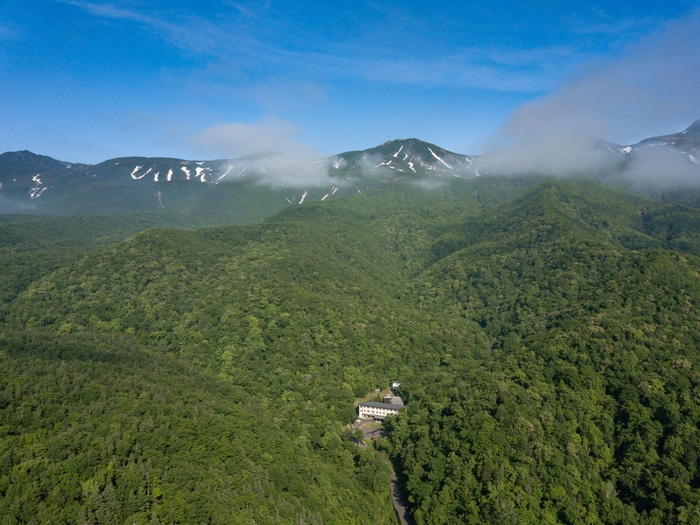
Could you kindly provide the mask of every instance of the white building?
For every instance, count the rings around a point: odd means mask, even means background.
[[[406,406],[393,403],[367,402],[362,402],[358,404],[359,418],[362,419],[375,419],[384,420],[387,416],[396,414]]]

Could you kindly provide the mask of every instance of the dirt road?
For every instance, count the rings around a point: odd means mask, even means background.
[[[389,467],[391,472],[391,493],[395,511],[400,521],[401,525],[413,525],[413,523],[404,500],[402,496],[396,475],[392,465],[389,460],[380,454],[382,458]]]
[[[377,452],[381,459],[386,463],[390,470],[391,476],[391,495],[395,511],[399,520],[402,525],[414,525],[402,495],[400,489],[396,475],[392,463],[382,454]],[[380,437],[384,437],[386,433],[381,425],[371,421],[362,421],[353,425],[352,428],[358,428],[362,430],[365,439],[370,439]],[[358,442],[359,446],[366,448],[365,442]]]

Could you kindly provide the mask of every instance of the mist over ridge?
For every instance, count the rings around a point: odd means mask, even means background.
[[[697,185],[699,176],[697,162],[700,143],[700,125],[697,120],[681,133],[664,135],[663,131],[677,130],[699,115],[700,70],[700,12],[696,9],[689,16],[669,22],[640,41],[624,47],[616,57],[592,62],[579,69],[578,74],[553,93],[523,105],[514,112],[498,132],[484,142],[485,153],[481,159],[493,174],[522,174],[537,173],[556,176],[580,174],[605,174],[626,179],[634,184],[648,184],[667,187]],[[659,137],[645,139],[640,130],[660,130]]]
[[[218,204],[213,208],[232,206],[234,202],[246,202],[264,209],[277,210],[279,206],[337,199],[387,184],[407,183],[426,190],[440,189],[451,181],[490,177],[526,176],[591,177],[603,183],[622,184],[633,189],[669,190],[700,187],[700,121],[696,121],[682,131],[644,139],[626,147],[591,134],[562,130],[540,134],[533,132],[517,136],[506,146],[480,156],[459,154],[415,138],[391,140],[370,149],[350,151],[327,157],[310,158],[290,150],[285,154],[267,149],[231,159],[207,160],[186,160],[174,158],[123,157],[92,165],[65,162],[24,151],[0,155],[0,211],[7,213],[114,213],[178,208],[188,203],[215,200]]]

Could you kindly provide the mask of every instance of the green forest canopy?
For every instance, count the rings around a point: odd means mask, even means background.
[[[699,341],[700,212],[693,208],[634,197],[588,181],[483,179],[427,192],[406,184],[384,187],[355,198],[287,209],[258,225],[183,230],[107,231],[99,227],[44,237],[34,227],[32,245],[25,245],[17,217],[0,225],[16,235],[0,247],[4,265],[15,269],[2,283],[0,358],[7,373],[0,379],[0,512],[5,523],[51,522],[304,523],[393,523],[387,469],[375,451],[359,449],[344,426],[354,418],[353,399],[398,377],[408,408],[388,424],[389,436],[377,445],[394,460],[416,523],[699,523],[700,518]]]

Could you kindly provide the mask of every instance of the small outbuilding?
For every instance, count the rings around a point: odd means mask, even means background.
[[[401,397],[392,395],[393,394],[387,394],[389,395],[385,395],[383,399],[383,403],[386,403],[394,405],[404,405],[403,401]]]

